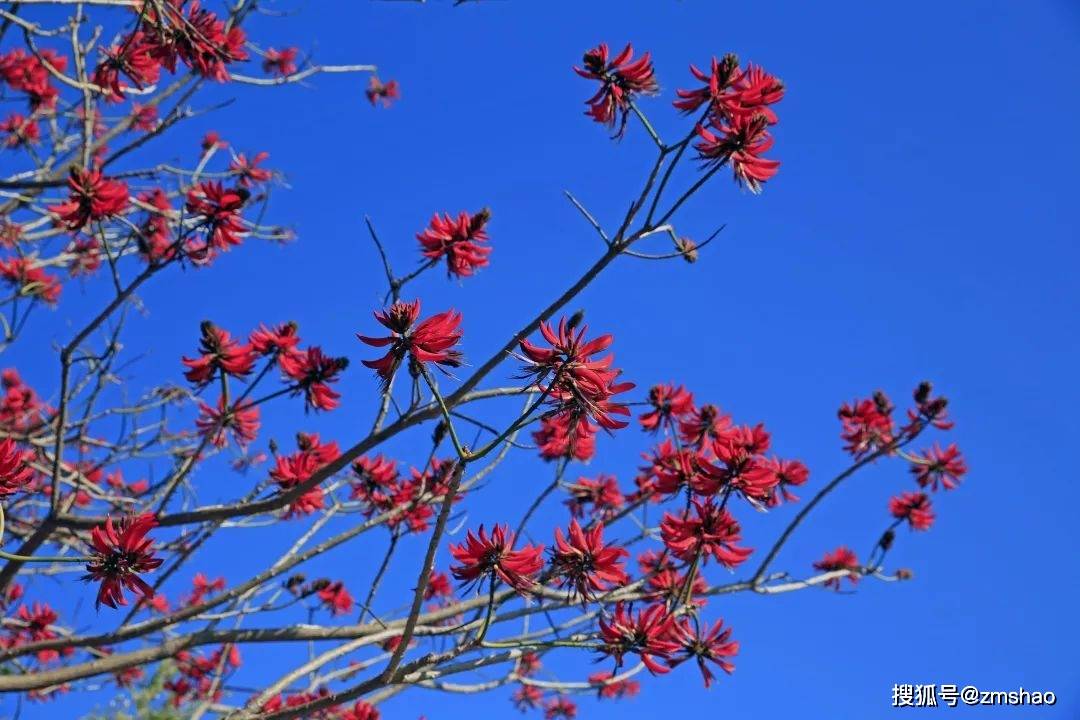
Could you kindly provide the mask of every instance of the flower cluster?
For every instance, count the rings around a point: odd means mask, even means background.
[[[783,98],[785,85],[760,67],[750,64],[741,69],[737,56],[730,54],[720,59],[712,58],[710,72],[706,73],[691,64],[690,69],[693,76],[706,85],[694,89],[677,91],[678,98],[673,105],[683,112],[694,112],[704,106],[704,122],[698,124],[696,131],[700,139],[696,146],[700,159],[708,165],[730,164],[736,180],[755,192],[760,192],[761,184],[774,177],[779,167],[780,162],[762,157],[774,144],[768,128],[778,121],[772,106]]]
[[[385,310],[374,313],[375,319],[393,333],[389,336],[375,337],[356,335],[361,342],[374,347],[388,347],[387,352],[379,359],[362,361],[364,365],[375,370],[387,387],[406,356],[411,359],[410,371],[415,376],[421,375],[423,364],[431,362],[440,367],[458,367],[462,362],[462,355],[454,348],[463,336],[459,328],[462,315],[452,310],[442,312],[417,323],[420,312],[420,300],[410,302],[398,301]]]
[[[476,269],[487,266],[491,248],[486,246],[487,238],[486,226],[491,216],[490,210],[486,208],[474,214],[462,212],[455,218],[448,214],[440,215],[435,213],[427,229],[417,235],[422,251],[422,255],[433,262],[445,257],[448,274],[457,277],[467,277],[472,275]]]
[[[123,518],[116,523],[109,517],[102,526],[94,528],[91,533],[91,554],[82,580],[100,582],[96,603],[97,607],[103,604],[115,609],[120,605],[126,605],[127,601],[123,594],[124,587],[148,600],[154,596],[153,588],[142,579],[141,575],[153,571],[161,565],[163,560],[154,556],[153,542],[145,535],[158,524],[151,514]]]
[[[582,77],[600,82],[600,86],[595,94],[585,102],[589,107],[586,114],[596,122],[611,128],[618,126],[614,137],[621,137],[625,130],[626,122],[636,96],[655,94],[659,90],[649,52],[635,60],[633,47],[629,44],[614,58],[609,57],[609,48],[605,42],[583,54],[583,67],[574,67],[574,71]]]
[[[536,439],[545,458],[592,456],[593,447],[591,437],[601,428],[610,431],[626,427],[628,423],[613,416],[629,416],[628,406],[612,399],[617,395],[633,389],[634,383],[619,382],[620,370],[612,369],[613,355],[594,357],[611,346],[614,337],[606,335],[586,341],[587,325],[579,328],[580,316],[562,318],[556,328],[545,322],[540,323],[540,332],[548,347],[535,344],[526,338],[519,343],[525,365],[524,376],[531,377],[546,399],[548,408],[545,414],[548,421]]]

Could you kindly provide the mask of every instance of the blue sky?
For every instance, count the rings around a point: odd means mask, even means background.
[[[1073,548],[1078,489],[1070,439],[1076,437],[1078,331],[1076,182],[1080,11],[1069,2],[859,3],[496,0],[454,9],[448,3],[306,2],[286,20],[257,17],[249,32],[266,45],[296,44],[324,63],[371,62],[402,85],[403,99],[389,111],[366,106],[360,77],[319,77],[307,87],[214,90],[203,102],[236,95],[237,103],[178,132],[157,153],[185,157],[204,130],[214,127],[239,150],[268,150],[290,187],[274,191],[269,218],[297,228],[300,242],[280,248],[250,244],[207,271],[176,273],[142,294],[149,313],[133,322],[128,345],[154,351],[134,372],[138,383],[180,378],[176,358],[193,350],[203,317],[241,333],[258,323],[297,319],[305,338],[356,362],[341,386],[345,404],[336,414],[304,418],[293,405],[267,420],[280,439],[303,427],[346,442],[370,422],[376,383],[357,360],[371,355],[352,334],[371,331],[384,280],[361,219],[370,214],[400,269],[416,261],[415,234],[436,210],[492,208],[492,266],[460,285],[432,273],[412,288],[431,312],[453,306],[464,312],[465,352],[479,362],[599,255],[598,240],[561,194],[569,188],[609,227],[619,219],[654,156],[638,126],[618,143],[581,114],[592,87],[569,70],[598,41],[652,51],[664,95],[643,105],[663,136],[674,138],[686,124],[668,105],[676,87],[690,85],[686,66],[732,50],[778,74],[787,84],[774,154],[784,165],[760,197],[738,190],[724,173],[688,204],[677,223],[679,233],[701,239],[723,222],[728,228],[695,265],[621,260],[571,306],[585,308],[592,328],[615,333],[617,362],[639,386],[675,379],[744,422],[768,424],[777,453],[809,464],[812,490],[845,465],[834,412],[840,403],[882,387],[902,406],[916,382],[929,377],[948,398],[971,472],[960,490],[937,498],[938,524],[927,534],[902,533],[890,561],[916,573],[909,584],[862,583],[854,594],[808,591],[774,598],[733,596],[712,602],[707,617],[723,616],[743,644],[735,672],[706,692],[692,667],[645,683],[641,697],[618,705],[583,700],[580,717],[598,719],[696,708],[736,717],[885,716],[894,683],[953,683],[997,690],[1053,690],[1060,697],[1056,708],[980,711],[1003,717],[1076,717],[1080,674],[1074,662],[1079,573]],[[797,574],[838,543],[868,549],[885,523],[887,498],[912,484],[903,463],[881,463],[823,504],[776,564]],[[508,462],[470,508],[470,524],[518,515],[549,478],[549,469],[526,456]],[[387,718],[512,717],[506,692],[443,699],[417,691],[385,705]],[[647,438],[632,429],[601,443],[600,457],[579,474],[614,473],[628,487]],[[33,339],[65,338],[56,316],[3,360],[47,388],[55,361],[32,352]],[[359,583],[369,576],[381,536],[335,557],[322,571]],[[792,513],[783,509],[774,516],[747,519],[747,542],[763,547]],[[242,493],[237,478],[209,473],[198,478],[207,500]],[[415,560],[387,587],[385,608],[413,581]],[[544,537],[564,513],[552,502],[532,525]],[[262,535],[236,533],[226,542],[255,549]],[[57,717],[55,707],[24,707],[23,718]],[[237,581],[244,566],[226,557],[218,570]],[[395,447],[403,461],[422,462],[404,441]],[[86,286],[87,314],[97,305],[101,289]],[[275,662],[248,648],[248,662],[270,668]],[[72,698],[72,709],[97,700]]]

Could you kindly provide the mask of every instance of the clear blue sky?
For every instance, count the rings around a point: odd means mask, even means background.
[[[309,88],[236,91],[238,103],[178,134],[177,156],[211,126],[241,150],[268,150],[292,188],[274,193],[270,218],[297,227],[301,241],[288,247],[246,246],[207,271],[176,274],[143,295],[150,314],[135,323],[128,345],[155,349],[138,374],[148,381],[195,347],[198,321],[206,317],[241,333],[260,321],[299,320],[304,337],[357,361],[372,354],[353,340],[354,331],[369,331],[384,279],[361,221],[369,213],[401,268],[415,261],[415,235],[433,211],[492,207],[492,266],[459,287],[435,273],[415,286],[427,308],[463,310],[467,354],[480,361],[598,254],[597,239],[561,195],[570,188],[607,224],[620,217],[653,155],[637,126],[618,144],[581,115],[591,87],[569,69],[600,40],[652,51],[664,96],[644,105],[664,135],[674,136],[680,121],[668,103],[676,87],[689,85],[686,66],[729,51],[764,65],[787,82],[774,154],[784,166],[759,198],[737,190],[724,175],[685,208],[679,233],[702,238],[723,222],[729,227],[696,264],[621,261],[579,300],[594,328],[615,332],[617,361],[640,386],[674,378],[744,422],[767,422],[777,452],[810,465],[812,489],[844,465],[834,411],[841,402],[882,387],[900,403],[923,377],[947,394],[971,471],[960,491],[937,497],[938,523],[928,535],[902,534],[890,561],[916,572],[909,584],[862,583],[854,595],[811,591],[774,598],[732,597],[711,603],[743,642],[735,673],[705,692],[693,667],[644,684],[643,696],[620,705],[582,700],[581,717],[597,720],[701,708],[718,716],[871,718],[888,715],[893,683],[951,683],[1000,690],[1055,690],[1055,708],[949,710],[978,717],[1075,717],[1078,711],[1076,514],[1080,498],[1072,449],[1078,426],[1077,192],[1080,41],[1080,11],[1073,2],[866,3],[495,0],[453,10],[448,3],[308,2],[286,21],[257,18],[251,34],[268,44],[298,44],[323,62],[373,62],[402,85],[403,100],[388,112],[367,107],[359,78],[322,77]],[[825,550],[844,542],[864,552],[882,529],[888,496],[911,485],[904,465],[883,463],[822,506],[781,557],[777,567],[801,574]],[[280,413],[267,428],[283,439],[300,424],[346,442],[369,423],[375,383],[358,361],[342,384],[344,408],[322,418]],[[507,692],[442,699],[419,691],[385,705],[386,718],[512,717]],[[499,519],[548,481],[548,469],[526,457],[507,464],[471,508],[470,523]],[[646,437],[629,429],[615,441],[601,440],[600,457],[586,473],[613,472],[628,486]],[[360,584],[369,576],[382,537],[327,564],[324,571]],[[749,519],[748,544],[760,548],[791,514]],[[241,492],[238,479],[202,474],[207,499]],[[563,514],[552,504],[534,525],[544,536]],[[52,361],[25,373],[44,385],[53,375]],[[29,708],[23,718],[58,717],[49,706]],[[401,588],[411,583],[415,568],[401,564]],[[233,580],[240,569],[226,558],[219,569]],[[237,532],[232,548],[257,542]]]

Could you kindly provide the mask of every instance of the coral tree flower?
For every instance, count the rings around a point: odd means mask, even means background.
[[[247,404],[225,408],[225,399],[221,396],[215,408],[203,402],[199,402],[200,414],[196,421],[196,425],[200,434],[207,438],[210,443],[219,448],[225,448],[228,443],[226,430],[232,435],[236,443],[243,449],[255,440],[260,426],[259,406]]]
[[[907,521],[912,529],[921,531],[927,530],[932,526],[935,516],[929,496],[921,492],[905,492],[900,495],[890,499],[889,506],[889,511],[894,518]]]
[[[593,356],[607,349],[613,343],[613,336],[608,334],[586,342],[587,325],[577,329],[578,316],[568,320],[562,318],[556,331],[546,322],[540,324],[540,333],[551,347],[543,347],[522,338],[519,345],[527,364],[524,374],[536,376],[538,385],[549,396],[553,414],[569,413],[574,419],[587,416],[600,426],[608,430],[620,429],[628,425],[627,421],[617,420],[612,415],[628,416],[630,412],[626,405],[612,401],[612,396],[631,390],[635,384],[616,382],[622,371],[612,369],[613,354],[595,360]],[[540,383],[550,377],[547,387]]]
[[[946,491],[954,489],[959,486],[962,476],[967,473],[967,466],[956,444],[951,444],[944,449],[936,444],[929,450],[923,452],[919,462],[911,464],[911,471],[920,487],[929,487],[936,492],[940,488]]]
[[[574,71],[583,78],[600,81],[601,85],[597,92],[585,103],[590,107],[585,113],[595,121],[613,129],[619,123],[614,137],[622,137],[632,103],[637,95],[651,95],[659,91],[649,52],[634,61],[632,45],[627,44],[623,51],[609,60],[609,48],[605,42],[586,53],[583,58],[583,67],[574,67]]]
[[[184,378],[198,386],[204,386],[213,380],[219,373],[239,378],[248,375],[252,370],[257,357],[250,344],[242,344],[236,340],[226,331],[205,320],[201,325],[200,356],[194,359],[183,357],[181,361],[188,369]]]
[[[450,214],[440,215],[436,212],[427,228],[417,235],[422,251],[423,256],[433,261],[446,257],[448,274],[459,278],[473,275],[476,269],[487,266],[491,248],[485,245],[488,239],[485,227],[491,216],[490,210],[485,208],[472,215],[462,211],[455,220]]]
[[[705,687],[710,688],[714,677],[706,662],[712,662],[726,673],[731,674],[735,665],[727,659],[736,655],[740,647],[739,642],[730,640],[732,629],[723,629],[723,621],[719,620],[705,631],[695,622],[692,630],[690,619],[683,619],[677,627],[677,637],[681,647],[678,655],[671,660],[670,664],[674,667],[692,658],[696,661],[703,677]]]
[[[10,495],[24,488],[33,478],[34,472],[29,464],[33,458],[34,454],[31,450],[20,450],[12,438],[4,438],[0,443],[0,497]]]
[[[365,95],[372,106],[377,106],[381,101],[382,107],[390,107],[392,103],[400,98],[400,86],[396,80],[390,80],[384,84],[377,76],[370,76],[368,88],[365,91]]]
[[[243,153],[238,153],[230,163],[228,171],[237,175],[239,185],[245,189],[269,181],[273,176],[273,171],[258,166],[268,158],[270,153],[263,151],[258,153],[250,159]]]
[[[543,546],[527,545],[518,550],[513,550],[514,535],[507,526],[496,524],[489,536],[482,525],[475,535],[470,529],[464,542],[459,545],[450,545],[450,553],[458,564],[450,568],[454,577],[466,584],[476,583],[488,576],[496,577],[523,595],[527,595],[535,583],[535,576],[543,567]]]
[[[55,305],[59,299],[62,289],[60,281],[40,267],[34,266],[30,258],[17,256],[0,261],[0,278],[13,287],[22,296],[40,300],[50,305]]]
[[[265,52],[262,64],[263,71],[268,73],[277,77],[285,77],[296,73],[297,69],[296,61],[298,54],[298,49],[294,47],[290,47],[280,50],[270,48]]]
[[[91,531],[92,552],[82,580],[101,582],[95,603],[99,607],[104,604],[115,609],[119,605],[126,605],[127,601],[123,594],[124,587],[148,600],[153,599],[154,591],[140,576],[159,567],[164,560],[154,557],[152,541],[145,535],[158,524],[153,515],[145,514],[138,516],[127,517],[114,524],[111,518]]]
[[[666,547],[681,560],[690,561],[699,556],[706,558],[711,555],[722,565],[730,569],[738,566],[752,554],[752,549],[740,547],[736,544],[741,540],[741,527],[729,511],[716,505],[712,499],[703,502],[696,499],[692,501],[694,513],[684,512],[679,517],[666,512],[661,525],[662,538]]]
[[[443,312],[422,321],[414,327],[420,312],[420,300],[410,302],[398,301],[385,310],[374,312],[375,319],[392,332],[392,336],[382,337],[357,336],[363,343],[376,347],[390,347],[382,358],[362,361],[364,365],[375,370],[385,383],[389,383],[407,354],[417,366],[430,361],[438,366],[459,367],[462,361],[461,354],[453,348],[463,336],[459,329],[461,314],[453,310]]]
[[[318,410],[333,411],[339,404],[340,394],[329,387],[329,383],[337,382],[340,374],[348,365],[348,358],[336,358],[325,355],[319,346],[312,346],[303,351],[294,350],[282,353],[277,360],[283,373],[298,384],[297,391],[304,393],[308,407]]]
[[[533,432],[532,436],[538,447],[541,458],[545,460],[574,459],[584,462],[590,460],[595,454],[595,436],[599,428],[588,421],[586,417],[575,417],[572,412],[567,411],[541,418],[539,429]]]
[[[88,222],[101,220],[121,214],[128,205],[129,197],[127,185],[120,181],[106,179],[100,171],[81,168],[71,168],[68,184],[70,193],[68,201],[57,205],[49,206],[49,211],[57,215],[68,230],[75,231],[84,227]]]
[[[774,144],[767,128],[777,122],[777,115],[770,106],[784,98],[784,86],[782,82],[753,63],[740,70],[738,57],[730,53],[720,60],[713,58],[709,75],[690,65],[691,74],[706,85],[692,90],[678,90],[674,106],[687,114],[706,106],[705,120],[695,128],[701,140],[695,147],[706,166],[731,165],[736,181],[756,193],[760,192],[762,184],[777,174],[780,162],[762,157]]]
[[[186,211],[200,218],[200,224],[207,234],[205,240],[195,241],[189,244],[188,250],[195,262],[209,262],[218,251],[227,251],[232,247],[240,245],[246,230],[239,213],[251,195],[245,188],[226,188],[220,183],[208,181],[198,184],[188,191],[186,199]]]
[[[886,395],[878,390],[871,399],[857,400],[850,404],[844,403],[837,413],[842,425],[841,437],[846,443],[845,450],[857,459],[888,446],[893,442],[895,430],[892,415],[894,408]]]
[[[746,116],[740,115],[714,126],[716,133],[700,125],[695,129],[701,140],[695,146],[701,159],[709,165],[730,163],[737,182],[744,185],[754,193],[760,193],[762,184],[776,175],[781,162],[760,157],[773,147],[774,140],[768,133],[768,120],[764,115]]]
[[[653,433],[670,423],[680,420],[694,411],[693,395],[682,386],[676,386],[672,384],[659,384],[652,387],[649,392],[648,401],[652,409],[639,417],[642,428]]]
[[[828,552],[818,561],[813,564],[814,568],[825,573],[839,570],[849,570],[848,579],[852,585],[858,584],[860,567],[856,554],[846,547],[842,546],[831,552]],[[824,586],[840,590],[842,578],[837,577],[826,581]]]
[[[604,544],[603,538],[604,524],[598,523],[588,531],[582,529],[576,519],[572,519],[566,536],[559,527],[555,531],[555,542],[551,561],[553,570],[560,579],[561,587],[571,587],[583,603],[593,598],[596,592],[604,592],[615,586],[625,585],[630,580],[625,571],[622,559],[629,555],[625,549]]]
[[[676,637],[676,621],[663,604],[657,603],[637,613],[636,618],[623,602],[618,602],[611,617],[601,617],[598,622],[603,645],[601,652],[616,659],[616,669],[622,666],[624,656],[629,653],[639,654],[643,664],[655,675],[666,674],[670,670],[658,661],[670,658],[680,647]]]

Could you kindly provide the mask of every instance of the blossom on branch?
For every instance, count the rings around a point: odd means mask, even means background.
[[[523,595],[528,595],[535,583],[535,576],[543,567],[543,546],[527,545],[518,550],[513,550],[514,534],[507,526],[495,524],[489,537],[482,524],[476,534],[468,530],[465,542],[458,545],[450,544],[450,553],[458,564],[451,567],[451,574],[466,585],[476,584],[486,577],[496,577]]]
[[[103,604],[113,608],[128,604],[123,592],[124,587],[148,601],[154,596],[154,590],[139,576],[160,567],[164,560],[154,557],[153,542],[145,535],[158,523],[150,513],[138,516],[125,517],[114,524],[112,518],[107,518],[105,523],[91,530],[91,556],[86,566],[87,574],[81,578],[85,581],[94,581],[100,583],[96,601],[98,607]]]
[[[597,592],[605,592],[613,587],[624,585],[630,581],[624,569],[623,559],[629,555],[625,549],[604,544],[603,538],[604,524],[599,522],[589,530],[583,530],[576,519],[572,519],[566,536],[558,526],[555,531],[555,543],[552,554],[551,567],[561,587],[571,587],[584,604],[593,598]]]
[[[434,261],[446,257],[448,274],[459,278],[473,275],[476,269],[487,266],[491,248],[485,245],[488,239],[486,225],[491,216],[490,210],[486,208],[472,215],[462,210],[455,220],[450,214],[440,215],[436,212],[427,228],[417,236],[424,257]]]
[[[861,570],[856,554],[846,547],[842,546],[831,552],[828,552],[818,561],[813,564],[814,569],[824,572],[831,572],[839,570],[849,570],[847,577],[852,585],[858,584]],[[841,587],[841,577],[837,577],[824,582],[824,587],[830,587],[838,591]]]
[[[63,203],[49,206],[48,210],[59,217],[61,221],[68,230],[75,231],[84,227],[87,223],[119,215],[126,209],[129,199],[128,189],[126,183],[105,178],[101,171],[72,167],[68,183],[70,191],[69,199]]]
[[[600,89],[585,103],[590,106],[586,113],[596,122],[613,129],[619,123],[614,137],[621,137],[624,132],[631,105],[637,95],[654,95],[659,89],[651,62],[650,53],[646,52],[638,60],[633,59],[633,47],[629,43],[615,58],[609,58],[609,48],[605,42],[583,55],[583,67],[573,67],[574,71],[583,78],[600,81]]]
[[[364,365],[375,370],[386,385],[394,377],[401,362],[408,355],[417,366],[415,374],[419,375],[419,367],[428,362],[434,363],[438,366],[459,367],[462,361],[461,353],[453,348],[463,336],[459,329],[461,314],[453,310],[443,312],[422,321],[414,327],[420,311],[420,300],[410,302],[398,301],[385,310],[374,312],[375,319],[392,332],[391,336],[382,337],[356,336],[365,344],[376,347],[389,347],[388,353],[376,360],[362,360]]]

